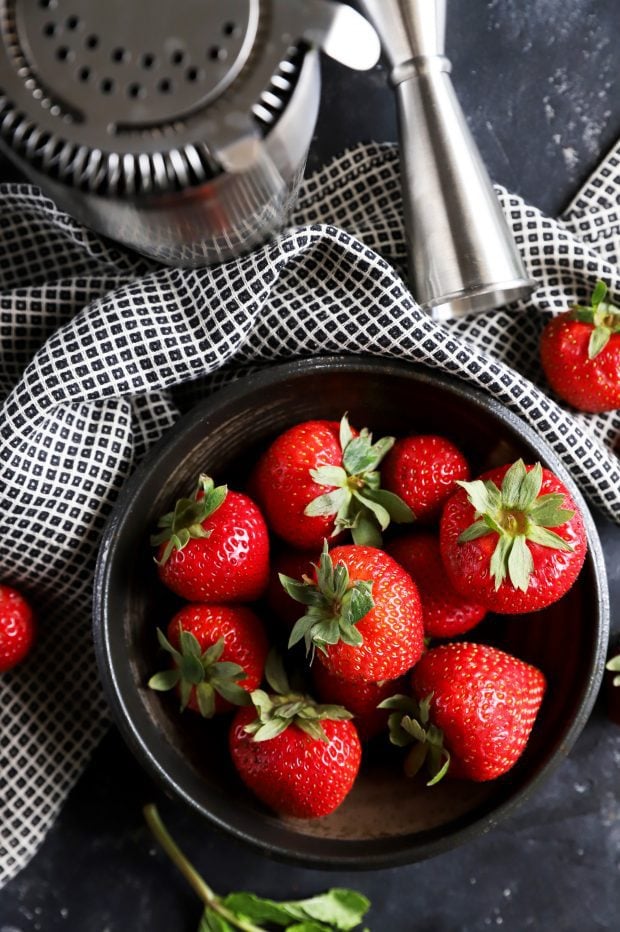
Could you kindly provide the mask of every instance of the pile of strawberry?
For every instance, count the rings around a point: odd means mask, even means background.
[[[154,542],[159,577],[187,603],[157,635],[170,664],[148,682],[156,690],[177,690],[182,706],[207,718],[234,710],[229,732],[229,753],[242,780],[266,805],[284,815],[305,818],[327,815],[343,801],[357,777],[364,742],[385,731],[395,745],[409,747],[404,767],[410,776],[427,766],[430,785],[445,775],[482,782],[501,776],[515,764],[525,748],[545,692],[545,678],[537,668],[492,646],[461,639],[491,611],[501,615],[537,611],[560,599],[575,582],[586,556],[583,520],[566,487],[547,469],[520,461],[497,468],[472,481],[466,457],[449,440],[438,436],[373,439],[368,430],[353,430],[345,416],[340,423],[318,419],[294,426],[276,438],[253,469],[247,494],[230,490],[201,475],[196,493],[162,518]],[[292,687],[280,655],[269,648],[286,637],[290,669],[301,680]]]

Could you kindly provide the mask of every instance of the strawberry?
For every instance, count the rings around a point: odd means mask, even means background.
[[[181,698],[181,711],[188,707],[207,718],[231,708],[231,703],[237,705],[249,703],[249,693],[260,685],[268,652],[267,639],[259,618],[246,606],[234,605],[193,604],[186,606],[177,613],[169,623],[166,636],[158,629],[159,645],[171,656],[172,664],[170,669],[154,675],[148,682],[151,688],[162,692],[177,687]]]
[[[259,510],[253,501],[244,494],[230,491],[224,486],[215,488],[212,479],[203,475],[199,479],[194,499],[178,499],[174,511],[162,517],[158,524],[160,531],[151,538],[151,543],[158,547],[157,564],[160,578],[175,593],[191,602],[249,602],[259,598],[267,586],[269,570],[269,543],[267,527]]]
[[[580,410],[588,412],[604,412],[620,408],[620,310],[606,300],[608,290],[606,284],[599,281],[593,293],[590,306],[576,306],[551,320],[542,331],[540,347],[541,363],[550,386],[558,396]]]
[[[412,777],[426,762],[431,774],[429,785],[437,783],[447,771],[453,777],[481,782],[497,778],[512,768],[524,751],[545,692],[546,678],[537,668],[493,647],[471,643],[452,643],[439,646],[427,652],[413,671],[412,684],[414,697],[396,696],[382,703],[382,707],[393,710],[390,719],[391,742],[401,746],[416,742],[406,762],[406,772]]]
[[[266,675],[274,693],[255,690],[252,694],[253,707],[242,708],[237,711],[229,732],[229,748],[233,762],[243,782],[269,807],[282,815],[305,819],[321,817],[335,810],[348,794],[358,773],[361,757],[361,746],[356,729],[350,720],[351,714],[341,707],[319,705],[308,696],[291,692],[285,675],[270,658]]]
[[[325,538],[338,536],[343,530],[351,529],[354,542],[376,546],[381,544],[381,532],[391,521],[410,522],[413,516],[408,506],[392,493],[380,489],[380,476],[377,467],[394,442],[394,438],[388,437],[373,443],[371,434],[365,429],[358,433],[352,429],[345,415],[340,422],[317,420],[296,425],[279,436],[261,458],[251,479],[250,485],[263,510],[270,528],[280,537],[298,549],[319,551]]]
[[[418,435],[398,440],[387,455],[382,467],[382,476],[384,487],[403,499],[412,510],[417,520],[427,524],[439,518],[441,507],[456,489],[456,481],[470,479],[469,466],[464,456],[456,446],[444,437],[433,435]]]
[[[329,554],[326,543],[318,567],[314,567],[315,581],[307,579],[301,582],[281,575],[282,583],[291,597],[307,606],[306,614],[297,621],[291,633],[289,647],[304,639],[308,653],[318,649],[318,659],[333,673],[345,680],[365,680],[375,682],[396,678],[411,668],[418,660],[423,650],[423,634],[422,611],[418,591],[410,576],[387,554],[375,548],[348,544],[336,548]]]
[[[388,713],[377,708],[380,702],[403,690],[405,681],[404,677],[375,683],[370,681],[349,681],[336,676],[321,664],[313,664],[312,672],[314,685],[317,695],[322,701],[341,705],[351,712],[360,737],[364,741],[370,740],[387,727]]]
[[[456,591],[447,577],[441,557],[439,541],[436,535],[430,532],[418,532],[393,540],[387,548],[388,553],[407,571],[417,585],[421,597],[423,612],[424,630],[426,637],[449,638],[464,633],[477,625],[486,616],[486,608]]]
[[[520,460],[513,464],[492,470],[474,482],[460,483],[461,487],[445,506],[440,527],[441,555],[449,578],[455,588],[469,599],[478,602],[499,613],[524,613],[544,608],[561,598],[575,582],[585,559],[587,547],[584,525],[578,509],[565,486],[554,474],[540,465],[527,466]]]
[[[32,648],[35,637],[35,624],[33,612],[28,602],[16,589],[0,584],[0,673],[5,672],[23,661]]]

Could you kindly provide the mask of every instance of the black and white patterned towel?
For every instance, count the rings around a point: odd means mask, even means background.
[[[33,186],[8,184],[0,188],[0,519],[0,579],[26,591],[37,607],[40,620],[39,644],[29,661],[0,680],[0,883],[14,875],[35,851],[105,727],[105,707],[97,680],[90,636],[91,588],[99,538],[119,489],[143,455],[178,417],[178,395],[170,390],[230,367],[325,353],[372,353],[411,360],[452,374],[492,394],[536,429],[558,453],[593,504],[620,524],[620,464],[612,450],[620,434],[620,414],[577,415],[550,398],[541,379],[537,353],[538,336],[547,318],[576,301],[586,301],[598,277],[620,297],[620,147],[610,154],[560,221],[551,219],[501,190],[501,201],[537,289],[527,306],[440,325],[422,315],[400,277],[406,257],[396,148],[369,144],[352,150],[306,181],[289,230],[250,256],[215,269],[190,271],[158,267],[114,248],[64,215]]]

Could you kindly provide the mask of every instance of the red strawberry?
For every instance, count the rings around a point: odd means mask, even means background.
[[[35,635],[35,624],[32,609],[26,600],[16,589],[0,584],[0,673],[7,671],[23,661],[33,646]]]
[[[563,399],[580,410],[590,412],[604,412],[620,408],[620,309],[607,302],[607,286],[602,282],[597,283],[589,307],[577,306],[551,320],[544,329],[541,337],[540,350],[542,366],[550,386]]]
[[[424,647],[422,613],[418,590],[408,574],[389,555],[375,548],[347,545],[335,549],[329,554],[325,545],[319,565],[315,570],[316,582],[295,580],[282,576],[281,580],[287,591],[294,599],[307,606],[306,614],[296,622],[289,640],[289,647],[303,639],[309,652],[318,647],[318,658],[330,671],[343,679],[377,681],[396,678],[411,668],[418,660]]]
[[[158,526],[161,530],[151,538],[151,543],[158,548],[158,572],[162,581],[177,594],[190,601],[227,602],[246,602],[258,599],[267,585],[269,569],[269,542],[267,529],[261,513],[252,500],[242,493],[228,491],[225,485],[216,488],[209,477],[201,476],[194,499],[181,499],[176,503],[175,510],[160,519]]]
[[[470,476],[469,466],[464,456],[456,446],[444,437],[432,435],[419,435],[405,438],[396,442],[384,461],[382,468],[382,476],[384,487],[403,499],[412,510],[417,520],[427,524],[439,517],[442,506],[454,491],[458,480],[468,480]]]
[[[387,712],[377,708],[380,702],[404,689],[404,677],[375,683],[368,681],[348,681],[336,676],[321,664],[313,664],[312,672],[316,693],[322,701],[341,705],[353,714],[354,723],[362,740],[369,740],[386,729],[388,717]]]
[[[251,480],[251,487],[264,512],[269,526],[276,534],[296,548],[319,551],[325,538],[337,536],[342,530],[351,529],[354,542],[378,546],[381,542],[381,530],[385,530],[391,520],[407,523],[413,519],[410,509],[396,496],[379,488],[380,478],[377,467],[394,442],[394,438],[384,438],[373,445],[371,434],[365,429],[358,434],[350,428],[346,416],[339,422],[319,420],[305,422],[288,429],[275,440],[260,460]]]
[[[453,643],[439,646],[427,652],[413,671],[412,682],[414,698],[395,696],[383,703],[381,707],[393,710],[389,721],[391,742],[399,746],[414,744],[405,764],[407,775],[414,776],[426,762],[431,775],[429,785],[436,783],[448,772],[453,777],[481,782],[497,778],[507,772],[521,756],[528,740],[546,689],[545,677],[537,668],[493,647],[470,643]]]
[[[465,483],[446,505],[442,516],[440,532],[441,553],[448,576],[457,591],[499,613],[525,613],[543,608],[561,598],[575,582],[585,559],[587,544],[582,518],[566,487],[554,474],[540,465],[527,466],[521,461],[490,471],[474,482]]]
[[[317,559],[316,552],[286,550],[276,553],[271,562],[269,583],[266,594],[267,605],[272,616],[290,630],[304,611],[303,607],[297,602],[290,598],[280,582],[280,574],[297,579],[313,574],[313,564]]]
[[[272,695],[257,689],[252,694],[253,708],[242,708],[236,713],[229,735],[229,747],[233,762],[242,780],[267,806],[284,815],[304,819],[321,817],[335,810],[348,794],[358,773],[361,757],[361,745],[349,712],[337,706],[320,706],[307,696],[291,692],[287,681],[281,674],[276,679],[270,669],[267,677],[275,691]]]
[[[238,705],[249,703],[248,694],[261,684],[268,651],[268,642],[259,618],[247,606],[194,604],[183,607],[170,621],[167,632],[168,639],[158,630],[159,645],[172,656],[172,667],[152,677],[148,682],[151,688],[161,691],[176,688],[180,691],[182,711],[186,706],[207,718],[231,708],[231,703]]]
[[[458,593],[451,584],[448,578],[442,561],[438,539],[435,534],[428,532],[419,532],[396,539],[389,544],[387,551],[410,575],[418,587],[422,604],[425,636],[429,637],[448,638],[464,633],[477,625],[486,616],[486,608]]]

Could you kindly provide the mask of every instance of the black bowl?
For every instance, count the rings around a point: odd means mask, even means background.
[[[601,682],[608,637],[609,609],[604,560],[594,523],[579,492],[553,451],[526,425],[498,403],[462,383],[406,364],[362,357],[316,359],[277,366],[235,382],[185,416],[152,451],[124,487],[106,531],[99,556],[95,585],[94,636],[101,676],[117,724],[137,759],[167,788],[220,827],[274,855],[319,867],[374,868],[412,862],[439,853],[491,828],[548,775],[570,749],[585,724]],[[336,812],[320,820],[305,822],[277,817],[255,800],[236,777],[225,749],[226,722],[206,723],[191,714],[180,715],[175,698],[150,691],[145,683],[160,663],[154,628],[165,625],[178,604],[157,581],[148,540],[158,516],[192,488],[198,473],[206,472],[234,487],[243,483],[261,449],[282,429],[312,417],[338,419],[347,410],[353,423],[374,429],[377,434],[444,433],[468,455],[474,474],[518,458],[542,462],[563,480],[584,514],[590,550],[578,582],[560,602],[534,615],[496,617],[475,630],[473,639],[495,644],[540,667],[548,678],[548,692],[524,755],[508,775],[488,784],[474,784],[447,780],[432,789],[403,777],[399,763],[387,749],[369,756],[351,794]]]

